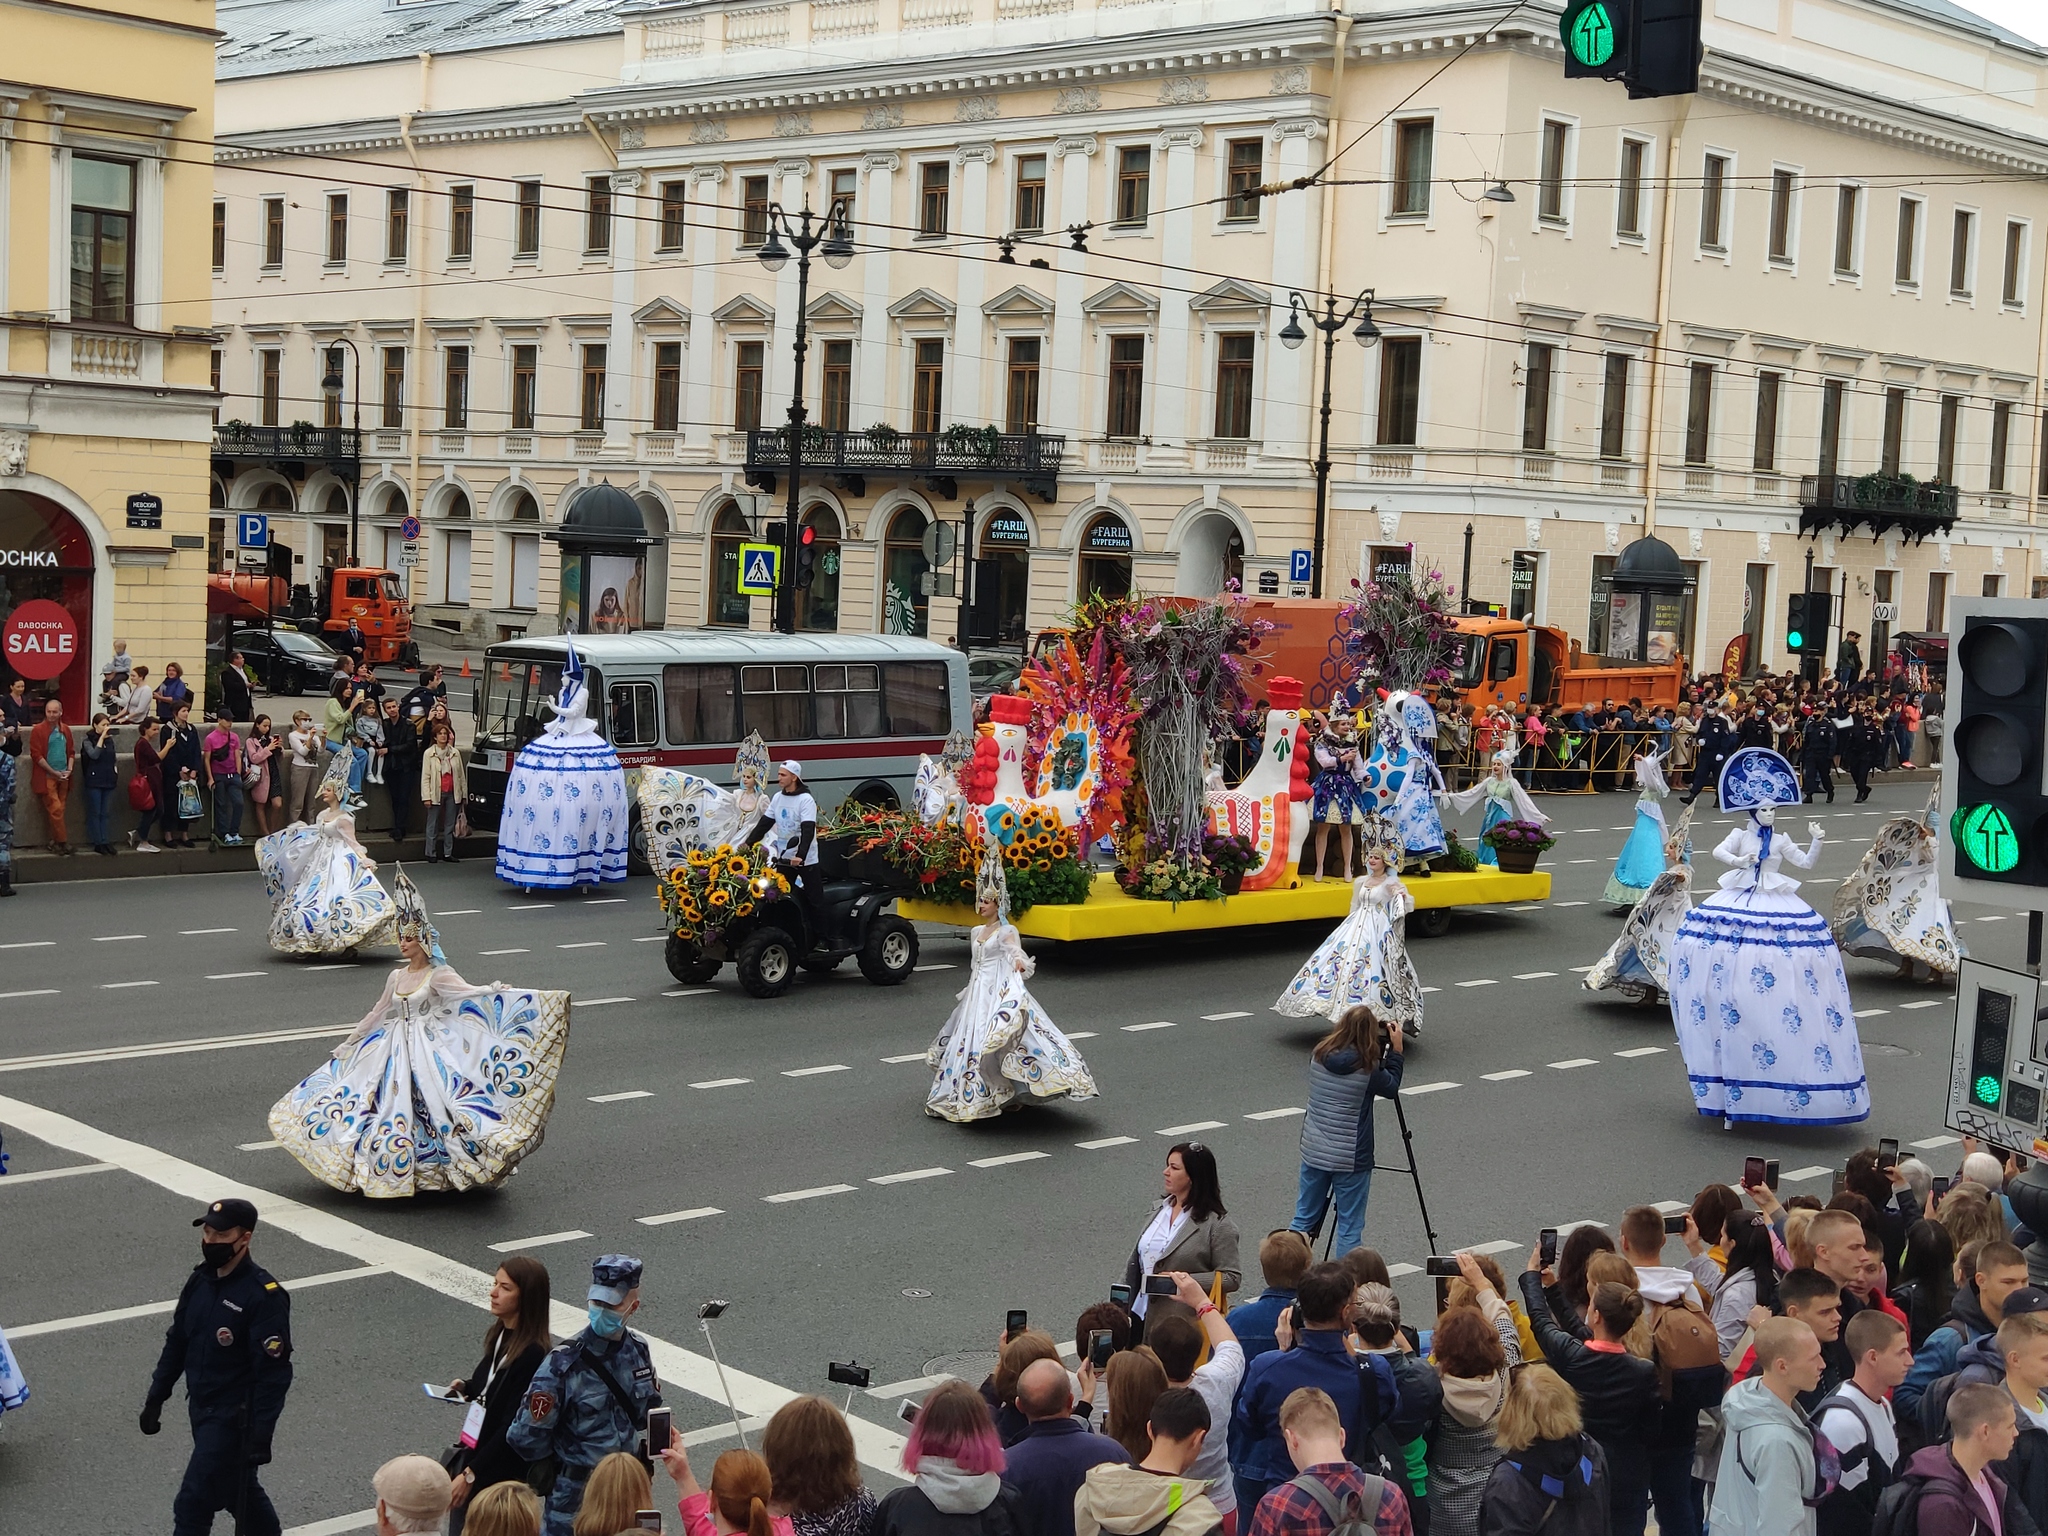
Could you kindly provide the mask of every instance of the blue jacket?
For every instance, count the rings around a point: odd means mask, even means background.
[[[1918,1416],[1921,1397],[1936,1381],[1958,1369],[1958,1361],[1965,1344],[1994,1331],[1979,1302],[1974,1283],[1968,1283],[1955,1293],[1949,1318],[1929,1336],[1917,1354],[1908,1375],[1894,1394],[1894,1406],[1900,1419],[1910,1419]]]
[[[1296,1300],[1296,1291],[1269,1287],[1253,1300],[1233,1309],[1226,1319],[1242,1347],[1248,1363],[1259,1356],[1277,1349],[1276,1324],[1282,1312]]]
[[[1235,1400],[1229,1428],[1229,1461],[1240,1482],[1270,1487],[1290,1479],[1297,1474],[1278,1423],[1281,1406],[1294,1390],[1313,1386],[1330,1395],[1346,1431],[1347,1445],[1359,1421],[1364,1395],[1359,1365],[1346,1350],[1341,1329],[1303,1329],[1291,1350],[1266,1352],[1250,1363]]]
[[[1305,1166],[1324,1171],[1344,1173],[1372,1168],[1374,1161],[1372,1101],[1375,1097],[1393,1097],[1399,1090],[1405,1063],[1401,1053],[1388,1050],[1382,1057],[1381,1065],[1369,1075],[1363,1072],[1358,1052],[1347,1048],[1334,1052],[1322,1060],[1311,1059],[1309,1066],[1309,1099],[1301,1137],[1301,1159]]]
[[[1032,1422],[1019,1440],[1007,1449],[1003,1480],[1010,1488],[1024,1525],[1024,1536],[1074,1536],[1075,1498],[1089,1469],[1102,1463],[1130,1464],[1130,1456],[1116,1440],[1094,1432],[1073,1416]]]

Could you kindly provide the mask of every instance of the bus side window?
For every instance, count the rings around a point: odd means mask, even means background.
[[[734,671],[731,665],[671,664],[662,668],[662,683],[667,741],[673,745],[735,742],[740,739]]]
[[[751,665],[740,668],[743,717],[747,730],[758,731],[767,742],[791,742],[809,738],[812,734],[808,668],[801,665]]]
[[[610,739],[615,748],[655,746],[657,739],[655,693],[652,683],[616,683],[610,690]]]
[[[886,734],[893,736],[946,736],[953,728],[950,705],[951,693],[947,665],[942,662],[896,662],[883,667]]]
[[[871,737],[884,735],[880,670],[875,664],[819,665],[814,668],[814,697],[817,737],[830,739]]]

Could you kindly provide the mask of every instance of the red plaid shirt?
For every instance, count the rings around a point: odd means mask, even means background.
[[[1260,1500],[1248,1536],[1328,1536],[1334,1526],[1325,1510],[1310,1492],[1290,1480],[1269,1490]],[[1315,1465],[1301,1470],[1318,1478],[1333,1493],[1341,1509],[1351,1500],[1362,1500],[1365,1489],[1364,1473],[1349,1461]],[[1372,1513],[1372,1524],[1379,1536],[1411,1536],[1412,1528],[1406,1498],[1393,1481],[1384,1481],[1378,1509]]]

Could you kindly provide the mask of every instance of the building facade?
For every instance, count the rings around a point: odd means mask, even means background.
[[[1604,577],[1624,544],[1654,528],[1694,575],[1678,646],[1706,667],[1743,636],[1745,665],[1783,664],[1774,616],[1807,579],[1840,595],[1848,629],[1936,627],[1955,592],[2032,590],[2042,399],[2043,53],[1939,0],[1712,0],[1700,95],[1633,104],[1617,86],[1564,80],[1553,18],[1472,7],[1323,9],[1186,0],[718,0],[644,4],[262,0],[224,10],[214,288],[223,407],[214,515],[268,509],[302,579],[348,552],[353,467],[278,446],[362,421],[357,538],[363,559],[407,568],[421,618],[490,638],[538,628],[767,623],[768,602],[739,592],[739,548],[783,516],[800,261],[774,257],[778,213],[849,207],[854,248],[807,271],[802,511],[817,562],[801,625],[1011,639],[1095,591],[1288,590],[1294,551],[1314,547],[1323,336],[1289,326],[1290,296],[1371,292],[1376,344],[1338,332],[1331,363],[1324,588],[1429,562],[1463,580],[1468,524],[1472,594],[1606,648]],[[632,493],[648,539],[598,566],[559,542],[579,490],[602,480]],[[1902,476],[1942,480],[1938,517],[1875,531],[1847,520],[1802,541],[1802,494],[1931,499]]]
[[[117,5],[5,7],[16,78],[0,82],[0,627],[31,603],[40,604],[28,635],[0,649],[0,686],[26,674],[35,693],[56,692],[69,719],[82,722],[97,690],[97,668],[119,637],[160,676],[163,662],[177,659],[197,677],[205,643],[208,471],[213,399],[208,376],[211,296],[204,255],[212,173],[213,19],[211,0],[121,0]]]

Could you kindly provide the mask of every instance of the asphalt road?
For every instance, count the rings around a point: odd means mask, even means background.
[[[576,1308],[590,1257],[622,1249],[647,1261],[643,1314],[681,1427],[712,1443],[732,1432],[695,1312],[711,1296],[731,1302],[714,1339],[746,1414],[767,1412],[790,1391],[823,1390],[829,1360],[871,1365],[876,1391],[855,1396],[863,1458],[886,1485],[897,1402],[948,1369],[979,1376],[1009,1307],[1062,1334],[1118,1275],[1158,1190],[1165,1147],[1190,1136],[1214,1146],[1256,1295],[1256,1240],[1292,1213],[1308,1028],[1268,1010],[1323,928],[1040,951],[1033,991],[1087,1054],[1102,1096],[963,1128],[924,1117],[922,1053],[967,978],[964,937],[929,930],[919,973],[900,989],[871,988],[851,965],[767,1003],[747,999],[727,971],[707,989],[686,989],[667,976],[649,881],[593,899],[532,902],[474,863],[415,869],[454,966],[470,979],[570,988],[578,1006],[547,1142],[499,1192],[375,1203],[329,1191],[269,1142],[266,1110],[377,997],[385,961],[305,966],[268,953],[260,878],[228,875],[32,886],[0,913],[0,1130],[12,1163],[0,1193],[0,1312],[34,1396],[0,1421],[0,1536],[70,1528],[83,1507],[104,1533],[161,1531],[190,1444],[176,1403],[155,1440],[134,1427],[168,1311],[196,1255],[192,1215],[223,1192],[245,1192],[265,1214],[256,1255],[293,1290],[297,1375],[266,1479],[288,1528],[308,1536],[367,1528],[368,1476],[389,1455],[447,1445],[460,1419],[418,1388],[468,1371],[483,1333],[482,1290],[502,1252],[529,1246]],[[1943,1172],[1955,1161],[1941,1124],[1953,1010],[1947,989],[1906,986],[1874,962],[1848,962],[1877,1113],[1864,1128],[1723,1130],[1693,1113],[1666,1013],[1586,993],[1578,982],[1618,928],[1599,895],[1632,817],[1632,795],[1543,798],[1565,835],[1548,855],[1553,900],[1511,911],[1459,912],[1448,936],[1411,942],[1429,1000],[1404,1102],[1440,1247],[1491,1246],[1512,1269],[1540,1226],[1614,1217],[1632,1202],[1683,1201],[1754,1154],[1781,1158],[1788,1186],[1826,1192],[1826,1170],[1880,1134],[1924,1144]],[[1886,815],[1920,806],[1928,786],[1910,783],[1821,807],[1829,843],[1804,892],[1822,909]],[[1379,1174],[1366,1234],[1395,1264],[1419,1266],[1429,1247],[1407,1175]],[[1962,907],[1964,941],[1978,957],[2016,965],[2024,946],[2023,918]],[[1706,815],[1694,827],[1705,876],[1730,818]],[[1394,1115],[1378,1118],[1382,1165],[1402,1161]],[[1429,1305],[1421,1274],[1396,1270],[1410,1307]]]

